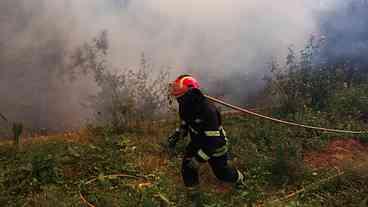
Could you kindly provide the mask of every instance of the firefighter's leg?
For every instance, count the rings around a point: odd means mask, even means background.
[[[226,153],[227,154],[217,157],[212,157],[209,161],[209,163],[214,173],[218,179],[225,182],[234,183],[243,183],[244,181],[244,175],[240,171],[233,167],[228,164],[228,154]]]
[[[198,176],[199,165],[198,161],[195,158],[198,148],[196,147],[191,143],[190,142],[186,148],[186,149],[182,163],[182,167],[181,170],[183,180],[186,187],[193,187],[199,185],[199,174]]]
[[[195,157],[184,157],[182,164],[182,175],[184,183],[186,187],[191,187],[198,186],[199,184],[199,174],[198,176],[199,165],[198,161],[196,161]]]
[[[189,202],[186,206],[195,207],[201,207],[203,206],[201,200],[201,193],[199,187],[199,177],[198,173],[199,167],[199,163],[196,159],[195,157],[185,157],[183,161],[182,168],[182,174],[185,186],[186,186],[187,190],[187,195]]]
[[[187,193],[188,199],[191,202],[187,205],[193,207],[200,207],[202,206],[201,197],[200,199],[199,179],[199,175],[198,173],[199,169],[199,165],[200,165],[198,161],[195,157],[196,151],[196,149],[191,147],[191,145],[189,145],[185,154],[182,164],[182,175],[184,183],[187,189]]]
[[[187,203],[187,206],[194,207],[203,207],[203,206],[201,198],[201,193],[199,188],[199,184],[198,186],[192,187],[187,187],[187,195],[189,203]]]

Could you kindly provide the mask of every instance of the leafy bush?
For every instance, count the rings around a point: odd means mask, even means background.
[[[323,39],[317,39],[312,37],[304,49],[302,49],[298,57],[293,48],[289,48],[289,53],[286,59],[286,65],[281,65],[276,61],[272,61],[270,65],[272,76],[267,78],[267,84],[266,91],[274,97],[273,100],[279,108],[279,114],[284,116],[291,113],[301,112],[306,108],[311,108],[316,111],[328,111],[333,105],[329,104],[331,96],[341,96],[348,95],[343,92],[350,88],[359,88],[363,83],[367,83],[366,74],[362,71],[356,73],[354,63],[346,62],[339,64],[331,64],[321,61],[321,50],[323,50],[325,44]],[[357,105],[353,98],[349,101],[356,107],[362,107],[361,103]],[[354,95],[364,95],[356,91]]]
[[[365,119],[368,117],[361,117],[368,113],[368,85],[362,85],[358,87],[347,88],[337,92],[330,97],[329,98],[328,105],[329,111],[337,116],[337,118],[346,117],[351,117],[352,119],[365,118]]]
[[[279,144],[276,149],[275,155],[270,164],[270,182],[276,185],[280,185],[293,184],[302,179],[305,171],[301,150],[295,149],[297,145],[283,144]]]
[[[98,114],[98,120],[108,124],[114,130],[119,133],[136,128],[140,128],[142,123],[146,121],[150,121],[162,115],[167,107],[168,99],[167,97],[168,69],[158,70],[148,62],[143,53],[141,57],[140,65],[135,68],[127,69],[126,68],[114,73],[112,67],[108,62],[108,54],[109,48],[107,32],[104,31],[90,43],[86,43],[75,51],[73,58],[72,70],[74,75],[79,72],[83,74],[91,74],[100,89],[96,96],[91,99],[92,107]]]
[[[56,183],[60,181],[61,175],[58,168],[57,167],[55,159],[50,155],[46,156],[44,155],[46,154],[38,154],[33,157],[31,162],[32,168],[32,175],[33,181],[37,182],[41,184],[47,184]]]

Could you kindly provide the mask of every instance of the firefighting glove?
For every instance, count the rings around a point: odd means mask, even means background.
[[[167,143],[168,141],[168,145],[169,149],[173,150],[174,149],[175,149],[177,143],[180,138],[180,131],[178,130],[176,130],[174,134],[169,137]]]

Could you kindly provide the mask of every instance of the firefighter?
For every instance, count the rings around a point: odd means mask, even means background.
[[[208,162],[213,172],[219,180],[230,183],[234,183],[238,186],[244,186],[244,175],[238,170],[228,164],[228,142],[225,131],[221,124],[221,117],[219,112],[215,105],[207,100],[199,88],[199,84],[191,75],[181,75],[171,85],[171,94],[177,99],[179,106],[179,115],[181,120],[180,127],[176,129],[175,133],[167,139],[170,148],[174,149],[178,140],[190,134],[190,141],[186,148],[182,164],[181,172],[184,183],[188,190],[189,196],[193,206],[202,206],[200,199],[199,180],[198,170],[201,163]]]

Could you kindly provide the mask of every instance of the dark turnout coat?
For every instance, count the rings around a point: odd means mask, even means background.
[[[190,134],[191,141],[191,145],[198,149],[202,149],[208,156],[217,155],[215,154],[227,151],[227,148],[225,149],[227,142],[225,131],[222,127],[221,115],[215,105],[207,100],[201,92],[197,89],[193,89],[178,99],[179,103],[179,114],[182,121],[180,129],[184,136]]]
[[[199,184],[199,173],[194,160],[202,162],[208,162],[217,178],[223,181],[234,183],[244,179],[242,173],[234,168],[228,165],[228,151],[227,140],[225,132],[221,125],[221,116],[218,110],[213,103],[209,102],[198,89],[192,89],[183,96],[178,98],[179,106],[179,114],[182,121],[179,131],[182,136],[186,136],[189,132],[191,141],[187,147],[183,160],[182,167],[182,174],[184,182],[187,187],[192,187]]]

